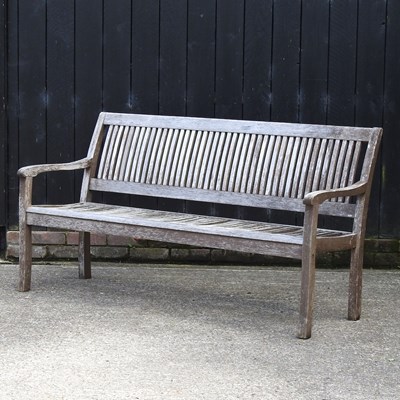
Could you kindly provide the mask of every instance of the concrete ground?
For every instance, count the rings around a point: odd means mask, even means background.
[[[25,293],[16,292],[18,271],[16,265],[2,264],[0,268],[0,399],[12,400],[71,399],[209,400],[238,399],[309,400],[354,399],[400,399],[400,270],[366,270],[364,275],[363,314],[359,322],[346,321],[348,271],[319,270],[317,274],[317,292],[313,336],[307,341],[296,339],[300,269],[141,265],[137,266],[94,264],[92,280],[78,280],[75,265],[34,265],[32,291]]]

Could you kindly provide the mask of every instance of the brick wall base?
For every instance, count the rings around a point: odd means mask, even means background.
[[[99,235],[93,234],[91,238],[91,253],[94,260],[107,260],[141,262],[181,263],[226,264],[290,265],[299,264],[296,260],[229,251],[167,244],[110,235]],[[33,236],[33,259],[47,261],[77,259],[77,253],[78,233],[74,232],[46,231],[34,231]],[[368,238],[366,242],[365,249],[364,266],[368,268],[400,268],[400,239],[378,239]],[[329,253],[319,256],[318,266],[333,267],[347,267],[349,263],[349,252],[340,252],[336,253]],[[19,235],[18,231],[8,231],[5,258],[11,261],[17,260],[19,252],[18,245]]]

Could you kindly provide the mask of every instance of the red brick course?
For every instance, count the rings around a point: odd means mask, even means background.
[[[91,253],[94,260],[120,260],[140,262],[164,262],[187,263],[235,264],[251,265],[294,265],[295,261],[280,258],[214,249],[197,248],[186,246],[140,240],[130,237],[91,234]],[[34,231],[33,236],[33,258],[51,260],[76,259],[78,254],[77,248],[78,240],[78,233],[74,232],[46,231]],[[400,268],[400,239],[367,239],[365,243],[365,252],[364,263],[365,267]],[[321,255],[318,259],[319,265],[334,267],[348,268],[349,262],[349,252],[341,252],[339,253],[328,253]],[[7,231],[7,239],[6,258],[17,259],[19,255],[19,231]]]

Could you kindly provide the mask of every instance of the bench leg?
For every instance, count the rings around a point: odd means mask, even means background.
[[[24,223],[20,223],[19,249],[19,255],[20,277],[18,290],[22,292],[29,291],[31,286],[31,280],[32,258],[32,228]]]
[[[90,243],[90,232],[79,232],[79,251],[78,255],[79,259],[79,278],[84,279],[91,279],[91,266]]]
[[[356,248],[351,251],[350,275],[349,282],[349,288],[348,311],[348,319],[355,321],[360,319],[361,311],[362,278],[363,258],[363,245],[358,244]]]
[[[300,327],[298,337],[302,339],[307,339],[311,337],[313,309],[314,297],[315,277],[315,264],[316,258],[315,251],[310,251],[303,255],[302,265],[301,280],[300,316]]]

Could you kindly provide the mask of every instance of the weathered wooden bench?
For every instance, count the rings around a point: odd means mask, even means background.
[[[31,166],[20,168],[20,291],[30,290],[32,249],[31,232],[32,226],[57,228],[80,231],[79,258],[79,274],[81,278],[91,278],[90,253],[90,232],[132,236],[137,238],[287,257],[302,260],[300,317],[300,338],[311,337],[316,253],[321,252],[351,249],[350,281],[348,319],[359,320],[360,312],[364,236],[372,176],[382,131],[377,128],[361,128],[196,118],[100,113],[86,158],[71,163]],[[226,205],[246,206],[289,211],[305,216],[301,226],[243,220],[96,203],[92,200],[92,193],[98,191],[198,201]],[[66,205],[31,205],[32,181],[40,172],[84,169],[80,202]],[[323,229],[317,226],[320,215],[349,218],[353,220],[351,231]]]

